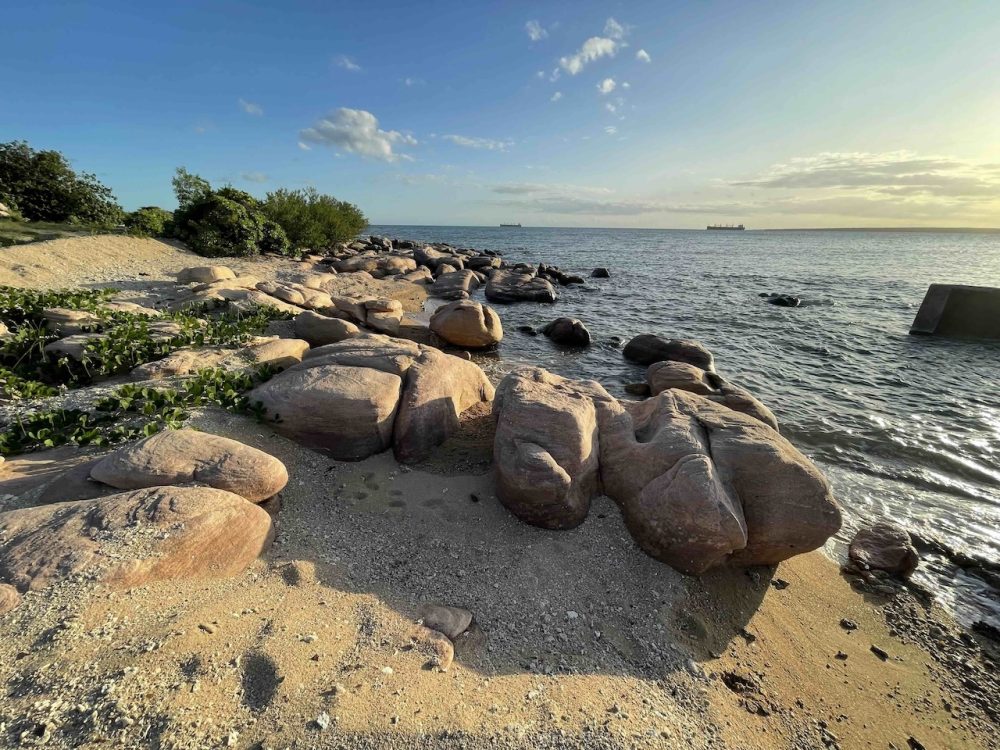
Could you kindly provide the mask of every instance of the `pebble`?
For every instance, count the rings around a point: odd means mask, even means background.
[[[855,631],[858,627],[857,623],[849,619],[845,618],[840,620],[840,626],[844,629],[850,631]]]
[[[331,723],[331,718],[329,714],[324,711],[319,714],[316,719],[315,722],[318,727],[322,732],[328,729]]]

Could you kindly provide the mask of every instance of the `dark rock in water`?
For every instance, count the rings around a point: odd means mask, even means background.
[[[714,371],[714,358],[710,351],[697,341],[678,339],[669,339],[653,334],[641,334],[632,338],[626,345],[623,351],[625,358],[642,365],[649,365],[655,362],[666,361],[684,362],[710,372]]]
[[[490,277],[486,287],[485,294],[488,300],[500,303],[507,303],[521,301],[530,301],[551,303],[556,301],[557,294],[551,283],[546,279],[534,274],[534,268],[527,272],[520,272],[516,268],[511,270],[505,269],[498,269]]]
[[[516,327],[516,331],[532,336],[537,336],[538,332],[531,326],[527,325],[521,325]]]
[[[625,384],[624,389],[625,392],[631,395],[642,396],[647,397],[651,395],[651,390],[648,383],[631,383]]]
[[[916,316],[909,330],[909,334],[949,336],[959,338],[1000,339],[1000,288],[949,284],[930,284]]]
[[[590,345],[591,341],[590,333],[581,321],[574,318],[560,317],[543,327],[540,331],[555,343],[568,346],[576,346],[581,347]]]
[[[971,627],[973,631],[998,643],[1000,643],[1000,629],[993,625],[984,621],[975,621]]]
[[[591,278],[610,278],[610,273],[608,268],[603,267],[599,267],[594,269],[591,273]]]
[[[766,302],[773,305],[784,307],[799,307],[801,304],[801,299],[792,295],[784,294],[770,294],[766,296]]]
[[[581,276],[577,275],[563,275],[559,280],[562,285],[585,284],[585,280]]]
[[[849,545],[849,558],[864,570],[881,570],[906,579],[914,572],[919,562],[919,556],[911,541],[909,534],[903,529],[891,523],[879,522],[870,527],[859,530]]]

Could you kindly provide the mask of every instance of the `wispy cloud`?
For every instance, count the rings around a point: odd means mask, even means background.
[[[525,27],[529,39],[533,42],[541,41],[549,36],[549,32],[536,20],[530,20],[526,22]]]
[[[610,38],[620,40],[624,38],[628,31],[628,27],[618,22],[613,17],[607,19],[604,29],[604,35]]]
[[[408,155],[399,153],[395,148],[401,146],[417,145],[416,139],[410,135],[393,130],[386,131],[379,128],[377,119],[372,113],[362,110],[340,108],[326,117],[318,121],[314,126],[301,131],[300,138],[304,143],[323,145],[339,148],[347,152],[368,158],[389,162],[413,159]]]
[[[627,46],[624,40],[629,31],[629,27],[620,23],[613,18],[609,18],[604,26],[603,36],[595,36],[587,39],[576,53],[560,58],[559,63],[560,67],[571,75],[577,75],[590,63],[605,57],[614,57],[621,48]]]
[[[563,96],[562,92],[558,91],[555,91],[550,98],[550,101],[555,102],[559,101]]]
[[[403,84],[408,87],[420,86],[425,85],[426,81],[424,79],[412,77],[407,77],[401,80]]]
[[[651,63],[651,57],[645,49],[639,49],[636,54],[636,59],[641,62],[647,63]]]
[[[514,144],[512,140],[500,140],[478,137],[472,137],[453,134],[440,136],[444,139],[456,145],[467,148],[483,150],[500,151],[504,151]]]
[[[612,78],[606,78],[596,85],[598,90],[601,94],[606,95],[612,93],[616,87],[616,81]]]
[[[605,133],[609,135],[613,135],[617,134],[618,130],[617,126],[606,126],[604,129]]]
[[[300,150],[307,151],[311,151],[312,147],[306,143],[300,140],[297,145]]]
[[[333,61],[337,66],[342,68],[351,72],[360,72],[363,68],[353,60],[353,59],[346,55],[340,55]]]
[[[245,113],[254,116],[261,116],[264,114],[264,110],[259,104],[240,98],[238,100],[238,104]]]
[[[263,183],[268,181],[269,179],[268,175],[260,172],[245,172],[240,174],[240,177],[243,181],[257,183]]]

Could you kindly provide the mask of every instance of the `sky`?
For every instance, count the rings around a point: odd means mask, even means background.
[[[736,1],[382,2],[176,0],[168,3],[48,0],[5,4],[0,52],[0,141],[27,140],[33,147],[60,149],[78,169],[96,173],[126,207],[175,205],[169,181],[177,166],[263,197],[270,189],[311,187],[359,205],[375,224],[490,225],[700,228],[709,223],[744,223],[749,228],[868,226],[1000,226],[1000,3],[995,0]]]

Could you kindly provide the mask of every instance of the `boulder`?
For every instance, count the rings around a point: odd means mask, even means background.
[[[909,578],[918,566],[919,556],[908,532],[893,523],[879,522],[871,526],[860,529],[851,541],[848,552],[850,560],[865,570],[881,570],[904,579]]]
[[[202,369],[217,367],[234,353],[233,351],[219,347],[202,347],[177,349],[161,359],[139,365],[130,372],[130,379],[140,381],[161,379],[178,376],[190,375]]]
[[[710,372],[714,370],[714,360],[710,351],[699,342],[681,339],[669,339],[653,334],[641,334],[632,338],[625,346],[623,352],[625,358],[642,365],[649,365],[661,361],[685,362]]]
[[[0,513],[0,577],[22,591],[39,589],[57,580],[79,576],[127,589],[161,580],[233,576],[246,569],[269,545],[273,536],[272,519],[265,510],[235,494],[210,487],[153,487],[110,495],[100,499],[52,504]]]
[[[280,492],[288,482],[288,473],[283,463],[265,452],[231,439],[188,429],[163,431],[132,445],[118,449],[94,465],[89,472],[92,480],[121,489],[131,489],[188,483],[198,483],[237,494],[252,502],[261,502]]]
[[[467,300],[461,300],[437,307],[430,320],[430,329],[444,341],[455,346],[469,348],[483,348],[496,345],[503,337],[503,329],[499,316],[489,307],[480,303]]]
[[[497,425],[494,446],[494,472],[497,497],[516,517],[530,524],[552,529],[572,528],[582,523],[589,511],[591,500],[600,488],[598,427],[594,400],[611,400],[610,396],[597,382],[568,380],[539,368],[523,368],[508,374],[497,389],[493,410]]]
[[[472,613],[467,610],[455,607],[436,605],[424,605],[419,612],[419,618],[426,627],[442,633],[453,641],[470,627],[473,617]]]
[[[532,273],[519,271],[512,269],[498,269],[490,277],[487,283],[485,293],[488,300],[500,303],[508,303],[520,301],[530,301],[550,303],[555,302],[557,295],[555,289],[549,281]]]
[[[461,270],[441,275],[434,283],[430,290],[430,296],[448,300],[467,299],[472,291],[478,287],[480,283],[479,278],[473,270]]]
[[[599,403],[601,475],[606,493],[622,506],[628,528],[644,551],[683,572],[698,574],[727,561],[740,565],[770,565],[821,546],[840,527],[841,515],[826,480],[815,466],[776,431],[753,418],[696,395],[672,388],[643,402]]]
[[[555,343],[566,346],[581,347],[590,346],[591,338],[589,331],[580,320],[574,318],[560,317],[543,327],[540,331]]]
[[[684,362],[664,361],[652,363],[647,370],[647,379],[650,395],[655,395],[670,389],[682,390],[700,395],[755,418],[774,429],[778,429],[778,424],[775,416],[764,404],[746,390],[729,382],[721,376]]]
[[[13,610],[20,604],[21,598],[20,593],[13,586],[4,583],[0,583],[0,617],[1,617]]]
[[[57,336],[64,337],[76,335],[90,331],[102,323],[101,318],[93,312],[56,307],[51,307],[43,309],[42,314],[47,329]]]
[[[251,365],[268,365],[275,368],[284,369],[300,362],[310,347],[309,343],[303,339],[291,338],[274,338],[268,341],[253,344],[240,351],[239,355]]]
[[[591,273],[591,278],[610,278],[611,275],[609,269],[604,267],[599,267],[594,269]]]
[[[340,273],[350,273],[362,271],[371,273],[379,269],[379,258],[372,256],[356,256],[344,260],[338,261],[334,264],[334,268]]]
[[[493,389],[480,367],[430,347],[381,335],[367,334],[309,351],[302,362],[260,386],[250,394],[250,401],[261,401],[268,415],[281,417],[274,429],[340,459],[358,460],[393,446],[399,461],[419,461],[457,429],[460,414],[474,404],[492,399]]]
[[[403,316],[402,309],[389,311],[383,310],[367,310],[366,315],[366,323],[368,327],[378,332],[394,336],[398,334]]]
[[[394,256],[380,259],[380,269],[387,275],[396,275],[405,274],[416,270],[417,266],[417,262],[411,257]]]
[[[78,361],[82,361],[87,351],[87,345],[92,341],[96,341],[107,338],[107,334],[95,333],[82,333],[73,335],[51,342],[43,347],[43,351],[49,359],[65,357]]]
[[[361,334],[361,330],[354,323],[320,314],[312,311],[305,311],[298,314],[294,320],[294,330],[296,336],[306,341],[311,346],[316,347],[338,342]]]
[[[268,295],[293,305],[312,310],[316,310],[328,307],[333,304],[330,295],[319,289],[315,289],[302,284],[265,281],[257,284],[256,289]]]
[[[801,299],[792,295],[786,294],[768,294],[765,300],[768,303],[776,306],[787,307],[799,307],[801,304]]]
[[[260,402],[271,418],[280,420],[274,426],[279,433],[340,460],[359,460],[387,449],[391,444],[402,381],[399,375],[370,368],[345,366],[332,363],[323,363],[306,358],[301,364],[292,367],[258,387],[249,394],[250,403]]]
[[[236,278],[236,274],[228,267],[220,265],[190,267],[183,269],[177,273],[176,278],[179,284],[197,283],[202,284],[232,279]]]

